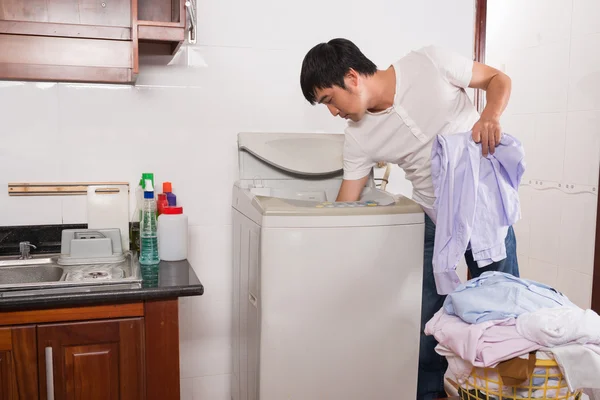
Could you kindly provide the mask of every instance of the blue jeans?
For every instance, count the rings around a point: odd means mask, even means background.
[[[425,336],[424,329],[426,324],[443,305],[446,296],[438,295],[434,278],[432,262],[435,236],[435,223],[425,214],[424,261],[422,296],[421,328],[418,383],[417,392],[417,400],[429,400],[446,397],[444,389],[444,375],[448,366],[446,359],[435,352],[437,342],[433,336]],[[519,277],[515,231],[510,227],[505,241],[507,258],[483,268],[479,268],[472,255],[470,250],[465,253],[465,259],[472,278],[480,276],[485,271],[500,271]]]

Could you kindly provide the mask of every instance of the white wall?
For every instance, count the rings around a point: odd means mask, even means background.
[[[591,298],[600,147],[600,23],[600,1],[594,0],[488,0],[487,62],[507,73],[513,79],[513,94],[502,121],[504,130],[522,139],[528,164],[521,193],[524,219],[516,225],[518,251],[522,275],[557,287],[581,307],[590,307]]]
[[[367,8],[365,1],[306,1],[293,3],[277,1],[198,1],[198,45],[185,49],[168,67],[162,58],[149,60],[156,66],[143,66],[137,86],[0,82],[0,225],[85,223],[85,197],[7,197],[7,182],[106,181],[128,181],[134,186],[142,172],[155,172],[157,184],[169,179],[190,221],[191,246],[190,261],[206,288],[204,296],[180,299],[182,399],[229,400],[229,375],[231,371],[231,245],[230,206],[231,186],[237,175],[236,136],[238,131],[343,132],[344,122],[331,117],[325,107],[312,107],[303,99],[299,86],[299,70],[304,55],[314,44],[335,37],[346,37],[354,40],[382,69],[413,48],[429,44],[448,46],[468,57],[472,56],[474,1],[457,0],[395,1],[373,0]],[[402,182],[402,175],[395,169],[389,189],[410,193],[410,186]]]

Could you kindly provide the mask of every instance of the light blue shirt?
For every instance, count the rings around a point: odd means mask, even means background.
[[[576,307],[568,298],[549,286],[537,282],[519,278],[506,273],[495,271],[489,271],[483,273],[480,277],[472,279],[461,285],[452,293],[446,297],[443,308],[447,314],[459,316],[465,322],[473,324],[491,320],[499,320],[509,318],[515,318],[526,312],[534,312],[541,308]]]
[[[431,172],[436,199],[434,205],[436,228],[433,256],[433,269],[438,293],[444,295],[451,293],[461,282],[456,272],[456,267],[470,245],[475,260],[481,268],[506,257],[505,239],[509,228],[521,218],[518,188],[525,168],[524,153],[521,143],[514,137],[504,134],[493,155],[482,157],[481,146],[472,140],[472,132],[466,132],[449,135],[438,135],[433,143]]]

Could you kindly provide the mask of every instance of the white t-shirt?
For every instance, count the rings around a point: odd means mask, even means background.
[[[405,171],[405,176],[413,184],[413,198],[431,216],[435,198],[431,175],[431,154],[433,139],[439,134],[449,134],[470,131],[479,118],[479,114],[464,89],[468,87],[472,76],[473,61],[465,57],[443,48],[431,46],[411,52],[393,64],[396,76],[396,89],[393,106],[386,110],[375,113],[369,112],[358,122],[350,121],[345,131],[344,162],[344,179],[353,180],[359,179],[369,174],[373,166],[379,161],[396,164]]]

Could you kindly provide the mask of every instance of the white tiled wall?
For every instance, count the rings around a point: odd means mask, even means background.
[[[505,71],[513,79],[513,94],[503,120],[504,130],[521,138],[525,147],[527,162],[527,170],[521,192],[523,219],[516,227],[521,275],[555,286],[582,307],[590,307],[591,297],[596,214],[600,157],[600,50],[600,3],[595,0],[488,0],[487,62]]]
[[[128,181],[134,186],[142,172],[155,172],[157,184],[169,179],[190,221],[190,261],[205,286],[204,296],[180,299],[182,399],[229,400],[231,300],[230,201],[231,186],[237,175],[236,135],[239,131],[342,132],[344,123],[331,117],[325,107],[312,107],[303,99],[299,86],[299,72],[303,55],[316,43],[335,37],[346,37],[354,40],[382,69],[413,48],[430,44],[447,46],[467,56],[472,56],[473,20],[473,0],[384,1],[326,1],[310,0],[294,3],[263,0],[252,2],[237,0],[227,2],[198,0],[198,45],[184,48],[174,61],[159,57],[146,59],[137,86],[0,82],[0,225],[80,223],[86,220],[85,197],[7,197],[7,182],[95,181]],[[399,170],[394,168],[388,190],[410,194],[410,189]]]

